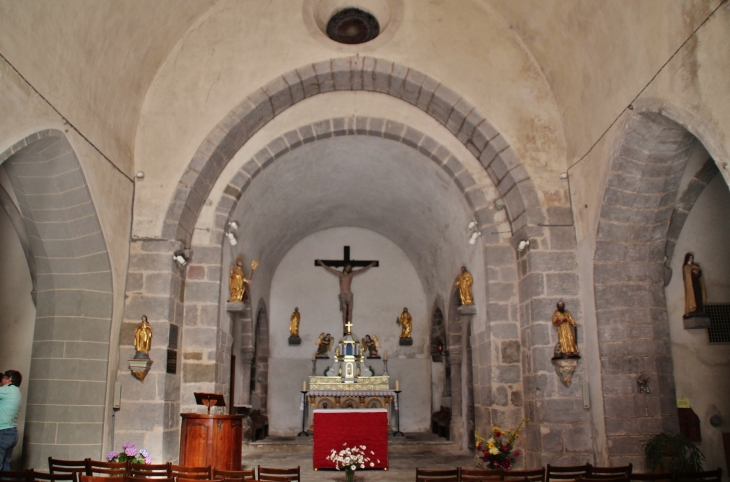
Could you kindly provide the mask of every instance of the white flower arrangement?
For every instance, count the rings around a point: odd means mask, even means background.
[[[367,448],[363,445],[357,446],[351,448],[347,447],[345,442],[345,448],[338,452],[333,449],[327,459],[335,463],[335,468],[339,470],[344,468],[349,473],[354,473],[358,468],[362,469],[375,467],[375,463],[371,461],[366,452]],[[374,451],[370,451],[370,455],[374,455]]]

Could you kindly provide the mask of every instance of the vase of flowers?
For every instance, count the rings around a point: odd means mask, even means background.
[[[107,455],[107,462],[124,462],[129,461],[135,464],[146,464],[148,465],[152,463],[149,453],[146,449],[141,449],[138,451],[135,445],[131,442],[127,442],[122,445],[122,452],[111,451]]]
[[[480,461],[484,463],[488,469],[498,469],[509,470],[520,455],[519,451],[513,451],[515,442],[519,437],[518,432],[527,419],[522,419],[518,426],[514,429],[505,431],[494,425],[491,436],[488,439],[480,436],[476,430],[475,434],[477,455]]]
[[[344,468],[347,482],[354,482],[355,471],[359,468],[362,469],[375,467],[375,463],[366,455],[366,446],[362,445],[349,448],[345,442],[343,449],[338,452],[332,448],[331,454],[326,459],[335,463],[335,467],[338,471]],[[370,451],[370,455],[374,455],[374,451]]]

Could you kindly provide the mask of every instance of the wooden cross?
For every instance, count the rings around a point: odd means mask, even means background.
[[[342,260],[321,260],[324,265],[331,267],[343,267],[349,264],[353,268],[360,267],[364,267],[369,265],[374,262],[374,267],[379,267],[379,261],[375,260],[357,261],[350,259],[350,246],[344,246],[344,252]],[[318,266],[316,259],[314,262],[315,266]]]

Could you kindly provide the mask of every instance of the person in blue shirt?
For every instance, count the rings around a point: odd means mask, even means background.
[[[18,441],[17,421],[22,399],[19,388],[22,381],[22,375],[17,370],[9,370],[2,374],[0,381],[0,471],[9,471],[12,453],[14,448]]]

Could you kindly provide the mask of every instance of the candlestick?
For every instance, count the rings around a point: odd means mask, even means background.
[[[400,391],[400,389],[399,380],[396,380],[395,391]]]

